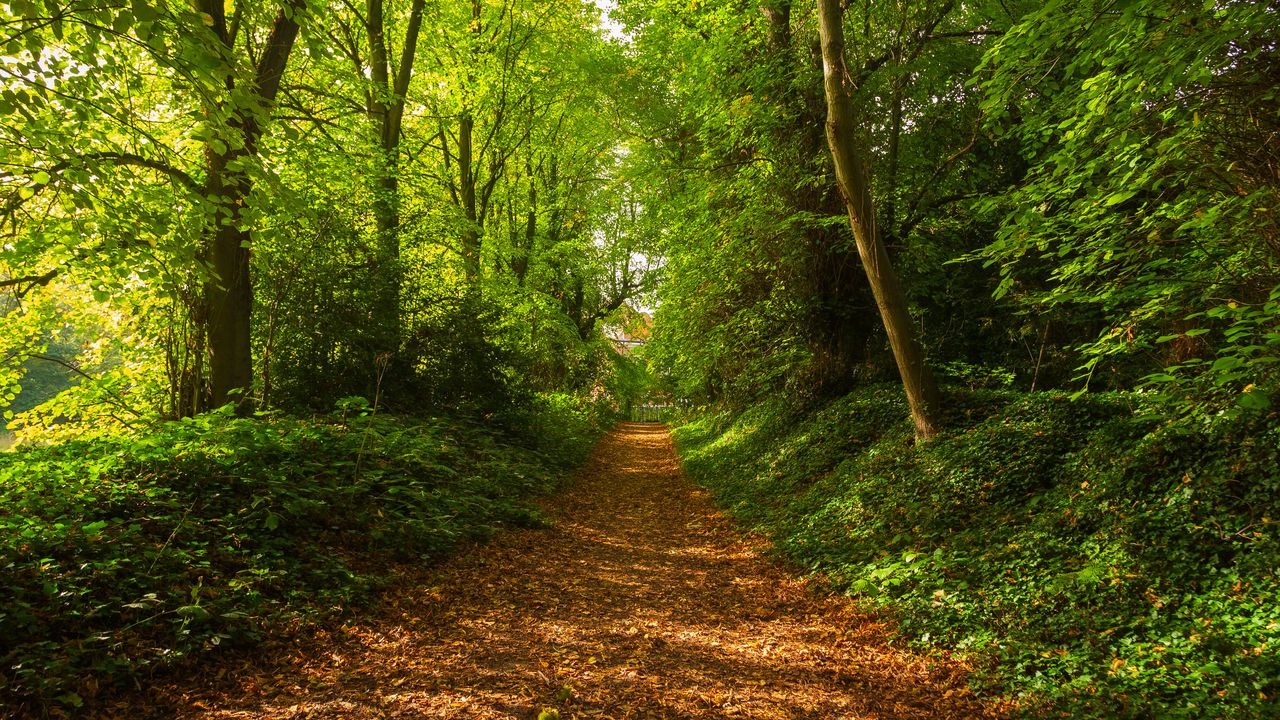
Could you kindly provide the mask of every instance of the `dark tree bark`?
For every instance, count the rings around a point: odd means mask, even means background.
[[[253,111],[243,110],[234,114],[228,128],[236,142],[210,142],[207,146],[207,172],[206,195],[218,209],[208,248],[208,258],[215,277],[206,286],[206,331],[209,354],[209,408],[235,401],[238,413],[245,414],[251,411],[252,361],[251,342],[253,295],[250,272],[250,231],[243,226],[243,209],[252,189],[252,180],[243,168],[243,160],[256,154],[262,126]],[[290,0],[289,5],[278,13],[255,71],[253,92],[262,107],[271,107],[278,92],[282,76],[300,28],[293,16],[303,8],[299,0]],[[212,19],[212,27],[228,58],[234,50],[234,39],[228,32],[223,2],[219,0],[199,0],[198,8]],[[228,90],[233,89],[234,80],[227,79]]]
[[[469,285],[473,285],[479,280],[481,247],[480,220],[477,210],[476,178],[474,168],[475,159],[473,150],[474,120],[468,111],[459,120],[458,144],[459,190],[462,209],[468,224],[462,235],[462,252],[465,276]]]
[[[838,0],[816,0],[824,66],[824,85],[828,108],[827,135],[839,188],[844,200],[859,253],[886,330],[909,402],[918,438],[925,441],[939,432],[941,399],[932,375],[926,364],[909,314],[907,301],[879,232],[871,191],[869,171],[865,164],[866,152],[858,147],[856,119],[846,82],[848,75],[845,58],[841,8]]]
[[[402,332],[400,301],[403,272],[400,260],[400,200],[399,175],[400,145],[406,97],[415,59],[425,0],[413,0],[398,63],[393,76],[386,41],[386,21],[382,0],[367,0],[365,23],[370,46],[370,74],[372,85],[368,100],[368,113],[379,138],[380,161],[376,171],[373,207],[377,230],[377,249],[379,277],[374,279],[376,294],[373,311],[380,325],[377,344],[379,352],[394,354],[398,349]]]

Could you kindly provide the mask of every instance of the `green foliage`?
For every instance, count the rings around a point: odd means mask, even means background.
[[[1157,338],[1156,343],[1202,342],[1219,348],[1216,359],[1192,358],[1166,368],[1164,372],[1147,376],[1146,381],[1183,413],[1200,416],[1212,414],[1230,419],[1271,409],[1280,359],[1280,328],[1276,325],[1280,314],[1280,286],[1272,290],[1265,302],[1254,305],[1246,305],[1233,301],[1187,317],[1200,326]]]
[[[846,390],[859,381],[885,380],[895,372],[835,185],[824,132],[826,114],[812,3],[773,2],[762,5],[682,5],[646,0],[622,0],[620,13],[633,35],[637,71],[665,106],[638,113],[638,122],[661,141],[634,147],[630,159],[646,179],[664,226],[662,249],[669,262],[651,360],[674,380],[679,395],[697,402],[746,403],[781,387],[795,397],[817,399]],[[1007,14],[995,6],[913,2],[890,5],[867,3],[848,9],[845,25],[856,109],[871,137],[865,138],[880,230],[895,257],[929,351],[948,360],[1003,364],[1021,358],[1023,329],[1010,318],[1010,305],[989,302],[996,281],[980,268],[947,266],[947,261],[987,243],[994,223],[977,221],[963,200],[1004,188],[1016,179],[1017,147],[979,132],[978,96],[962,87]]]
[[[261,406],[315,411],[348,394],[381,395],[385,404],[422,410],[470,406],[482,413],[530,391],[590,392],[611,366],[597,350],[601,323],[651,286],[644,218],[614,169],[618,158],[612,124],[600,122],[600,107],[621,116],[607,85],[621,70],[621,51],[592,31],[598,10],[583,0],[428,8],[422,15],[424,44],[399,99],[414,108],[390,136],[371,109],[370,32],[363,14],[350,7],[301,2],[289,16],[302,27],[271,104],[255,93],[259,43],[271,32],[283,3],[246,4],[223,21],[186,2],[154,0],[143,3],[19,3],[0,12],[0,244],[0,278],[6,334],[0,338],[0,400],[10,393],[25,360],[47,337],[65,331],[92,336],[69,361],[86,372],[79,387],[32,422],[42,426],[61,418],[102,425],[194,413],[212,391],[210,343],[215,304],[231,278],[212,278],[216,230],[229,220],[251,254],[253,320],[239,319],[236,336],[252,335],[252,384],[243,391]],[[385,37],[403,42],[411,2],[387,0]]]
[[[995,240],[976,255],[1001,271],[997,297],[1008,295],[1074,329],[1082,379],[1126,387],[1162,366],[1177,366],[1179,377],[1208,373],[1204,386],[1268,384],[1276,352],[1253,331],[1196,340],[1201,331],[1224,328],[1204,318],[1211,310],[1227,314],[1244,305],[1266,313],[1252,318],[1263,333],[1272,331],[1279,317],[1267,299],[1277,284],[1278,227],[1274,213],[1280,193],[1274,168],[1277,157],[1274,143],[1280,100],[1276,87],[1277,9],[1265,3],[1065,2],[1054,0],[1035,7],[990,48],[977,72],[989,129],[1019,147],[1028,171],[1011,189],[982,201],[980,208],[1003,221]],[[1238,366],[1216,363],[1224,356],[1242,360],[1249,372],[1234,373]],[[1196,393],[1188,407],[1215,394]]]
[[[929,361],[969,391],[951,398],[953,430],[937,442],[914,447],[896,393],[873,387],[829,404],[856,384],[889,379],[892,369],[829,167],[813,8],[800,2],[724,3],[618,0],[615,14],[628,36],[612,43],[594,31],[598,8],[585,0],[420,5],[423,41],[403,87],[390,93],[370,67],[379,35],[400,58],[413,0],[386,0],[382,29],[350,4],[238,3],[229,24],[176,0],[23,2],[0,5],[0,395],[25,443],[70,442],[4,458],[0,527],[34,534],[9,549],[15,596],[0,619],[0,638],[19,637],[12,691],[82,701],[75,678],[252,637],[257,620],[358,596],[367,583],[326,549],[373,537],[378,548],[430,555],[522,511],[514,498],[545,483],[518,469],[509,485],[486,474],[581,459],[593,434],[640,398],[748,409],[682,430],[691,465],[744,517],[774,531],[784,550],[861,593],[901,607],[904,630],[1004,659],[992,672],[1036,699],[1088,715],[1172,715],[1236,707],[1246,717],[1275,695],[1268,653],[1244,654],[1269,638],[1273,479],[1266,475],[1280,354],[1277,200],[1277,14],[1274,3],[1220,2],[846,3],[844,34],[880,230],[899,267]],[[249,248],[253,320],[238,315],[236,338],[253,346],[251,395],[263,408],[342,413],[326,421],[200,419],[143,437],[124,432],[199,410],[213,391],[211,338],[226,277],[213,277],[210,250]],[[302,28],[271,104],[255,92],[258,50],[283,6]],[[655,306],[653,342],[634,358],[617,354],[601,330]],[[1125,396],[1018,397],[1008,387],[1060,387],[1144,389]],[[376,409],[469,419],[392,422]],[[77,382],[62,384],[40,354],[63,359]],[[230,220],[238,248],[213,242]]]
[[[990,389],[1008,388],[1013,382],[1016,376],[1013,372],[1004,368],[980,366],[961,361],[954,361],[941,364],[938,368],[939,374],[956,382],[965,384],[972,390],[983,388]]]
[[[958,390],[950,395],[951,429],[927,444],[916,445],[899,394],[888,388],[862,390],[809,413],[795,414],[775,397],[734,416],[711,415],[678,429],[677,440],[687,470],[745,523],[770,535],[780,552],[855,596],[893,611],[904,639],[927,646],[937,643],[962,650],[978,661],[986,687],[1013,694],[1027,712],[1083,718],[1272,718],[1280,695],[1280,665],[1271,649],[1280,639],[1277,569],[1280,564],[1280,492],[1275,469],[1280,460],[1280,435],[1274,419],[1252,416],[1207,426],[1194,420],[1167,421],[1151,415],[1145,397],[1132,395],[1089,395],[1073,402],[1060,395]]]
[[[248,645],[296,618],[340,613],[369,599],[392,562],[437,559],[464,541],[486,538],[500,527],[538,525],[542,516],[525,500],[556,487],[567,468],[580,461],[599,431],[585,412],[562,401],[541,402],[525,412],[538,422],[539,437],[512,438],[475,423],[455,420],[407,420],[373,414],[368,400],[347,397],[332,416],[309,421],[284,418],[236,419],[222,412],[164,425],[152,432],[24,448],[0,455],[0,695],[7,707],[58,707],[90,698],[101,686],[225,647]]]

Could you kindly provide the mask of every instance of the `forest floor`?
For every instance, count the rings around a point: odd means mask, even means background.
[[[887,624],[838,597],[822,593],[764,555],[765,541],[737,530],[683,474],[664,426],[634,423],[622,425],[605,437],[575,481],[554,502],[552,528],[510,531],[433,569],[406,569],[373,611],[355,620],[204,667],[199,675],[155,683],[131,701],[105,710],[104,717],[260,718],[638,718],[878,718],[979,718],[999,715],[968,691],[963,666],[938,657],[923,657],[887,645]]]

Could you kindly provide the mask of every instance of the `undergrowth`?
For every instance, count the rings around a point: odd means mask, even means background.
[[[542,522],[529,497],[552,490],[586,454],[597,432],[596,424],[578,405],[554,398],[509,420],[556,432],[498,431],[476,421],[412,419],[373,415],[359,398],[346,400],[336,415],[317,419],[239,419],[216,413],[165,425],[148,434],[69,441],[0,455],[0,707],[31,714],[73,712],[110,686],[226,647],[245,646],[299,621],[345,612],[370,598],[398,562],[439,558],[465,541],[483,539],[504,525],[529,526]]]
[[[1144,412],[1137,395],[1090,395],[1074,401],[1058,395],[959,391],[950,396],[949,430],[928,444],[916,445],[899,387],[858,391],[815,411],[795,412],[777,397],[737,414],[710,414],[678,429],[675,436],[686,469],[742,522],[769,535],[783,555],[829,578],[838,588],[894,613],[902,637],[920,646],[941,646],[965,652],[980,665],[977,681],[990,690],[1014,695],[1029,716],[1088,718],[1268,718],[1280,716],[1280,582],[1280,429],[1274,415],[1207,424],[1163,419]]]

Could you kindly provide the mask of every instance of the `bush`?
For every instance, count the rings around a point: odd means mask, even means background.
[[[772,537],[779,551],[857,597],[893,610],[905,640],[964,650],[983,661],[980,679],[990,689],[1016,694],[1029,712],[1083,718],[1274,718],[1280,689],[1280,661],[1271,649],[1279,640],[1280,496],[1280,431],[1273,416],[1207,423],[1159,418],[1135,394],[1088,395],[1073,402],[1060,395],[962,391],[952,394],[950,429],[928,444],[916,445],[899,388],[875,388],[855,393],[816,411],[788,417],[775,399],[733,417],[709,416],[676,431],[687,469],[741,519]]]
[[[0,681],[0,700],[18,708],[77,707],[105,684],[220,647],[252,643],[290,619],[340,613],[367,600],[395,561],[439,558],[463,541],[486,538],[498,527],[542,522],[526,498],[557,486],[566,464],[582,457],[590,427],[571,418],[559,423],[564,432],[535,448],[516,444],[484,427],[455,420],[407,420],[367,414],[367,403],[357,398],[345,400],[338,415],[318,420],[249,420],[214,414],[170,424],[144,435],[83,440],[0,455]],[[548,406],[540,412],[557,414],[564,409]]]

